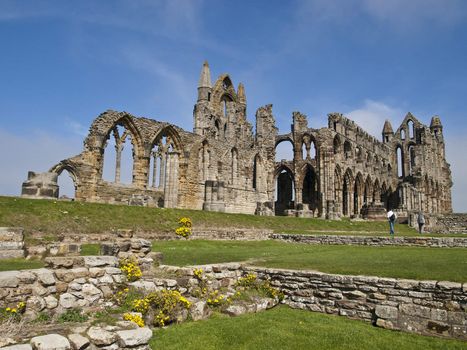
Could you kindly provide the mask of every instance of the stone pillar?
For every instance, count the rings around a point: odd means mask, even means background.
[[[160,155],[160,160],[161,158],[160,165],[160,171],[159,182],[159,186],[162,190],[165,186],[165,180],[167,172],[168,167],[169,168],[167,160],[167,152],[166,154],[165,150],[161,150]]]
[[[116,159],[115,178],[115,183],[120,183],[121,175],[121,156],[124,145],[122,143],[118,142],[115,146],[116,154]]]
[[[168,208],[172,208],[177,207],[178,203],[178,165],[179,153],[174,151],[167,153],[166,162],[166,170],[164,180],[164,207]]]
[[[155,188],[156,188],[156,184],[157,170],[157,161],[158,157],[157,153],[154,152],[154,153],[150,155],[153,157],[153,170],[152,187]]]

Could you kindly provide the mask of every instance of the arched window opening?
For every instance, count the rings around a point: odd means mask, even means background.
[[[403,129],[401,129],[400,134],[400,136],[401,140],[405,140],[406,136],[405,130]]]
[[[305,159],[307,158],[307,154],[306,145],[305,143],[302,143],[301,153],[302,159],[306,160]]]
[[[319,193],[318,184],[319,184],[316,173],[312,167],[308,166],[305,174],[303,182],[302,195],[302,203],[311,210],[314,211],[318,209],[319,203]]]
[[[341,150],[341,143],[340,138],[336,135],[334,138],[333,145],[334,153],[335,155],[340,154]]]
[[[413,175],[414,171],[415,163],[416,165],[415,158],[415,149],[413,145],[410,146],[408,151],[409,155],[409,174],[412,175]]]
[[[399,178],[404,176],[403,159],[403,154],[402,149],[399,145],[396,150],[397,164],[397,173]]]
[[[315,159],[316,157],[317,150],[316,149],[316,145],[314,141],[312,139],[310,146],[310,157],[311,159]]]
[[[353,190],[354,192],[353,198],[354,200],[354,215],[357,216],[361,213],[360,212],[362,204],[362,180],[360,176],[357,176],[355,181]]]
[[[161,135],[155,143],[151,151],[151,155],[149,168],[148,175],[148,186],[156,189],[163,190],[167,176],[168,159],[169,153],[174,151],[174,146],[172,140],[169,136],[165,135]]]
[[[295,204],[294,182],[293,177],[291,173],[288,169],[282,169],[277,176],[276,180],[275,201],[275,215],[286,215],[286,210],[294,208]]]
[[[284,140],[277,144],[275,149],[276,153],[275,162],[279,162],[282,160],[286,160],[286,161],[295,159],[294,158],[294,151],[292,143],[290,140]]]
[[[104,149],[104,159],[102,179],[111,182],[127,184],[131,184],[133,180],[134,149],[130,132],[123,125],[116,125],[109,133]]]
[[[337,131],[337,123],[335,120],[333,123],[333,127],[334,131],[338,132]]]
[[[335,207],[334,208],[335,212],[340,214],[341,212],[342,200],[341,196],[342,186],[342,181],[340,169],[336,167],[334,175],[334,203]]]
[[[58,195],[60,199],[74,199],[75,197],[76,186],[75,185],[71,173],[64,169],[58,177],[57,183],[59,187],[59,191]]]
[[[344,155],[345,159],[350,159],[352,156],[352,150],[351,145],[349,141],[345,141],[344,144]]]
[[[413,121],[411,120],[410,119],[407,123],[407,126],[409,134],[409,138],[412,139],[414,138],[415,134],[415,126]]]

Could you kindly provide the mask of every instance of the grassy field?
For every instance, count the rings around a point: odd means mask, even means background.
[[[52,241],[55,235],[63,233],[96,233],[109,232],[113,229],[133,229],[137,231],[154,232],[173,232],[178,225],[179,218],[186,216],[191,218],[195,228],[211,227],[224,228],[259,228],[270,229],[277,232],[304,234],[319,233],[324,234],[384,235],[388,234],[387,222],[351,221],[347,219],[341,221],[288,217],[266,217],[242,214],[231,214],[210,212],[198,210],[189,210],[154,208],[64,201],[38,200],[0,196],[0,226],[19,226],[24,228],[26,233],[41,232],[48,235]],[[396,235],[412,236],[417,234],[415,230],[405,225],[396,225]]]
[[[434,338],[376,328],[366,323],[345,318],[299,310],[295,310],[282,306],[261,313],[244,315],[234,318],[216,317],[205,321],[189,322],[162,329],[156,330],[150,344],[152,349],[222,350],[245,350],[249,349],[262,350],[280,349],[285,350],[311,350],[315,349],[324,350],[358,350],[389,349],[408,350],[419,349],[430,350],[441,349],[445,350],[466,349],[466,342]]]
[[[316,270],[329,273],[356,275],[369,275],[426,280],[445,280],[463,282],[467,281],[467,249],[403,247],[332,246],[324,246],[288,243],[273,241],[207,241],[194,240],[190,241],[154,241],[153,250],[162,252],[164,257],[163,263],[171,265],[188,265],[205,264],[221,262],[246,261],[254,265],[281,268]]]

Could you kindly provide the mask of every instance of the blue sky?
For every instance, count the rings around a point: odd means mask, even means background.
[[[440,115],[445,129],[447,156],[453,171],[454,210],[467,212],[467,169],[465,152],[467,141],[467,2],[460,0],[398,0],[222,1],[209,0],[131,1],[18,1],[0,0],[0,161],[4,170],[0,175],[0,194],[17,195],[28,170],[44,171],[62,159],[81,152],[83,138],[92,120],[106,109],[124,110],[136,115],[172,122],[188,130],[192,130],[192,112],[202,61],[208,60],[213,78],[228,71],[235,85],[244,82],[247,96],[249,120],[253,121],[255,109],[271,102],[281,132],[289,131],[292,112],[297,110],[307,115],[311,127],[326,127],[326,113],[338,111],[349,116],[378,138],[385,119],[389,119],[395,129],[409,110],[427,124],[433,115]]]

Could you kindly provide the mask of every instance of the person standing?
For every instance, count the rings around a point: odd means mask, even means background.
[[[417,221],[419,230],[419,234],[422,234],[423,232],[423,228],[425,224],[425,218],[423,212],[424,211],[419,211],[417,218]]]
[[[390,235],[392,239],[394,236],[394,225],[397,217],[396,216],[395,211],[394,213],[391,209],[387,212],[387,216],[389,224],[390,230]]]

